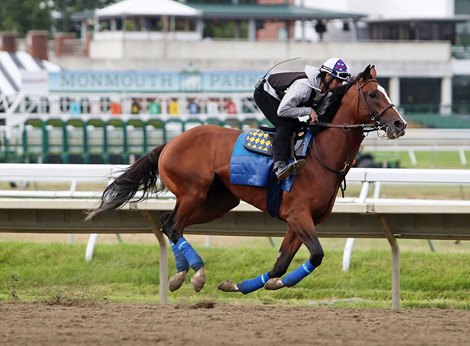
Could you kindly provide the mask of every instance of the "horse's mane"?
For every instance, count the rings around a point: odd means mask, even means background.
[[[330,99],[330,102],[326,109],[324,113],[320,115],[318,120],[321,122],[330,123],[333,119],[337,112],[341,104],[342,99],[347,92],[355,83],[357,79],[361,77],[362,73],[361,72],[358,76],[354,77],[347,83],[343,85],[334,91]],[[317,134],[326,128],[323,126],[317,125],[313,125],[310,130],[312,131],[315,136]]]

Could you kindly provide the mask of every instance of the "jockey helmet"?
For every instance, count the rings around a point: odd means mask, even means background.
[[[329,58],[329,59],[325,61],[323,65],[320,67],[320,71],[325,72],[331,75],[335,78],[337,78],[344,81],[348,81],[351,75],[349,71],[348,65],[341,59],[337,58]]]

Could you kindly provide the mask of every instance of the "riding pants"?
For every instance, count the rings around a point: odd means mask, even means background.
[[[263,88],[263,82],[261,85],[256,88],[254,92],[254,100],[259,108],[265,116],[276,128],[276,132],[272,143],[273,153],[273,162],[282,161],[287,161],[291,158],[290,145],[290,140],[295,130],[299,124],[299,120],[296,118],[278,117],[277,113],[280,101],[268,94]]]

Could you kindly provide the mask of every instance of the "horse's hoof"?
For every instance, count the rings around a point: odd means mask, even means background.
[[[219,284],[217,288],[222,291],[227,292],[239,292],[239,290],[237,284],[231,280],[227,280]]]
[[[188,271],[181,271],[183,272],[179,272],[172,276],[169,280],[169,289],[172,293],[173,292],[177,290],[183,285],[187,272]]]
[[[268,280],[264,286],[265,289],[268,290],[277,290],[281,288],[285,287],[285,286],[280,278],[272,278]]]
[[[204,267],[201,267],[194,275],[191,279],[191,283],[195,292],[197,292],[201,291],[205,284],[206,279],[205,278],[205,272]]]

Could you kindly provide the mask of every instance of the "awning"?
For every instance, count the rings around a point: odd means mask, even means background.
[[[59,66],[48,61],[36,58],[25,52],[10,52],[0,51],[0,94],[7,95],[7,96],[16,94],[21,91],[22,79],[22,71],[34,72],[37,71],[47,71],[54,72],[62,70]]]
[[[120,17],[143,16],[190,16],[197,17],[201,15],[200,11],[194,8],[178,2],[170,0],[126,0],[95,11],[95,15],[100,18],[105,17]]]

